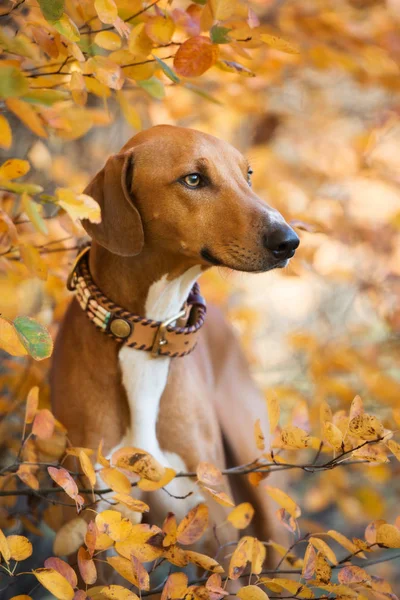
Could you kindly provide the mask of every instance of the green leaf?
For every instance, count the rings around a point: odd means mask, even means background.
[[[7,65],[0,68],[0,98],[4,98],[20,96],[24,94],[28,91],[28,83],[26,79],[20,71],[20,70],[12,66]]]
[[[64,36],[72,42],[76,42],[80,40],[80,35],[79,30],[74,22],[70,19],[68,15],[64,14],[60,19],[56,20],[51,23],[60,34]]]
[[[47,89],[37,89],[31,90],[26,94],[25,93],[22,99],[28,102],[38,104],[42,104],[48,106],[50,106],[56,102],[66,100],[70,98],[70,94],[66,91]]]
[[[210,36],[211,40],[214,44],[224,44],[229,43],[232,41],[229,37],[228,34],[231,30],[231,29],[224,27],[216,25],[215,25],[211,28],[210,32]]]
[[[26,192],[28,194],[36,194],[42,192],[43,188],[39,185],[26,183],[17,183],[12,181],[1,179],[0,182],[0,189],[10,191],[19,194]]]
[[[141,87],[152,97],[156,99],[160,99],[164,98],[165,94],[164,85],[157,77],[152,77],[148,79],[141,81],[137,81],[137,84]]]
[[[47,225],[40,213],[38,208],[38,204],[31,199],[28,194],[24,193],[22,196],[22,205],[25,212],[37,231],[45,235],[48,235],[48,230]]]
[[[180,79],[175,73],[170,66],[161,59],[156,56],[152,55],[166,76],[175,83],[179,83]]]
[[[206,6],[207,0],[193,0],[194,3],[200,5],[204,6],[205,4]]]
[[[184,86],[185,87],[191,91],[211,102],[218,105],[222,105],[223,103],[214,97],[212,96],[202,89],[190,83],[185,83]]]
[[[38,0],[42,13],[44,17],[47,21],[56,21],[62,17],[64,10],[64,0]]]
[[[16,318],[13,323],[21,342],[30,355],[36,360],[42,360],[51,356],[53,348],[53,342],[49,333],[45,327],[35,320],[29,317],[22,316]]]

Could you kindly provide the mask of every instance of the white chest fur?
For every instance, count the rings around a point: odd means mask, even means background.
[[[185,469],[184,462],[179,456],[163,452],[160,447],[156,434],[156,427],[161,397],[167,384],[169,368],[171,359],[167,357],[161,357],[153,358],[149,353],[131,348],[123,347],[119,353],[119,362],[121,370],[123,384],[125,388],[129,405],[131,422],[124,438],[119,446],[134,446],[145,450],[152,454],[163,466],[169,466],[178,471]],[[178,313],[186,299],[194,282],[201,273],[201,267],[193,267],[180,277],[169,282],[165,276],[151,286],[146,303],[146,318],[162,321]],[[168,486],[168,490],[175,495],[184,495],[188,490],[188,483],[183,479],[177,479]],[[175,509],[169,506],[169,510]]]

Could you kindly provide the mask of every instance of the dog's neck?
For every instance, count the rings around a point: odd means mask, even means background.
[[[188,296],[191,288],[204,268],[194,261],[179,261],[176,256],[166,253],[157,253],[145,247],[139,256],[124,257],[113,254],[94,242],[91,248],[89,265],[92,278],[101,291],[116,304],[133,313],[156,320],[164,320],[173,316],[178,313]]]

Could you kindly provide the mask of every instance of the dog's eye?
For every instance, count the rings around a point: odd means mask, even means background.
[[[250,168],[249,167],[247,174],[247,178],[248,184],[251,188],[252,183],[251,182],[251,175],[253,174],[253,170]]]
[[[199,188],[202,182],[202,178],[200,174],[196,173],[192,173],[183,177],[183,181],[185,185],[191,188]]]

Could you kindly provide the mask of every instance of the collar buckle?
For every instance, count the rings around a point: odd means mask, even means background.
[[[187,316],[188,310],[187,305],[186,307],[179,312],[179,313],[172,317],[163,321],[159,326],[156,333],[151,351],[151,356],[154,358],[158,356],[160,351],[160,348],[168,344],[168,342],[165,338],[165,333],[169,325],[174,322]]]

